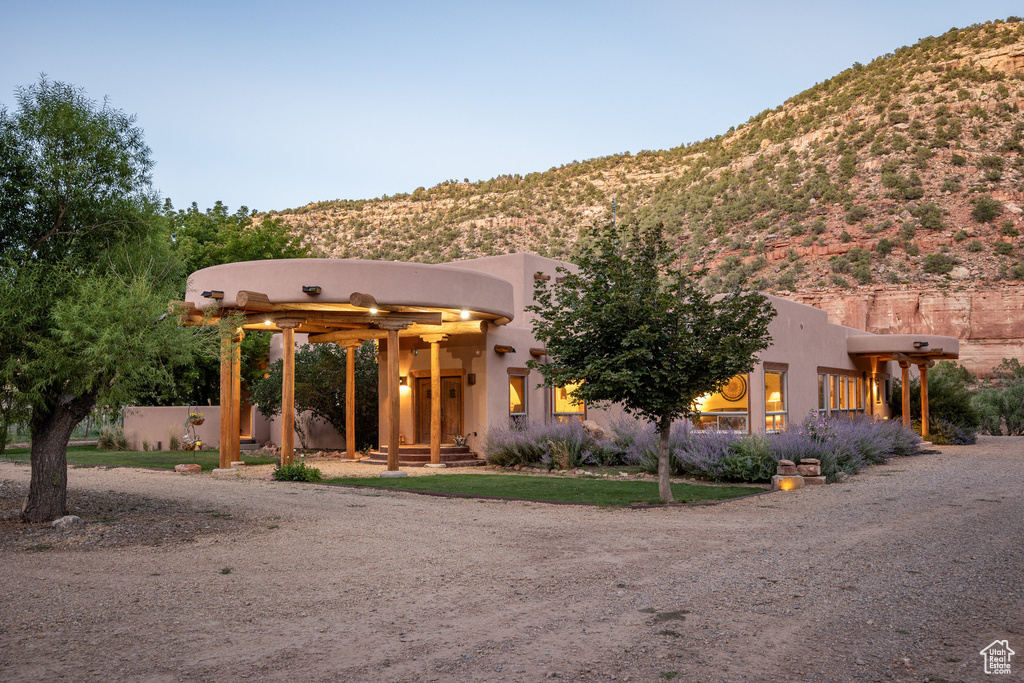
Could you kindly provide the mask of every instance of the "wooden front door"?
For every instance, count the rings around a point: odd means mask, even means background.
[[[441,377],[441,443],[452,443],[454,435],[461,435],[463,427],[463,412],[462,377]],[[421,377],[416,379],[417,429],[417,443],[430,443],[431,409],[431,377]]]

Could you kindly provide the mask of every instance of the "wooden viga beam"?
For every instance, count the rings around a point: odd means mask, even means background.
[[[428,334],[432,335],[437,334],[451,335],[466,334],[485,334],[488,324],[486,320],[449,322],[436,325],[412,324],[399,332],[399,337],[414,337]],[[355,330],[342,330],[309,336],[308,341],[312,343],[339,342],[351,342],[372,339],[381,339],[386,338],[387,334],[386,330],[368,328]]]
[[[236,307],[250,311],[265,312],[271,312],[279,310],[279,307],[269,301],[269,297],[263,293],[246,290],[239,290],[236,296]]]

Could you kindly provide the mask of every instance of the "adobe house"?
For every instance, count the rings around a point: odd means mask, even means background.
[[[191,275],[185,303],[185,324],[209,324],[227,311],[244,315],[244,325],[223,339],[221,399],[219,442],[222,469],[238,458],[239,436],[251,420],[240,409],[237,342],[246,329],[270,330],[281,334],[280,355],[284,364],[283,415],[269,437],[281,445],[283,464],[293,461],[295,417],[291,407],[294,388],[294,353],[296,344],[334,342],[347,347],[349,426],[345,445],[348,457],[355,459],[353,359],[354,349],[367,339],[379,344],[380,442],[390,472],[421,457],[438,466],[480,447],[488,425],[517,420],[547,421],[585,418],[607,426],[617,409],[599,410],[571,401],[571,387],[541,389],[539,374],[526,369],[527,360],[546,361],[546,355],[532,335],[529,312],[535,281],[555,279],[557,266],[573,267],[561,261],[520,253],[439,265],[359,260],[305,259],[232,263],[203,269]],[[758,433],[780,430],[812,413],[860,413],[887,419],[892,361],[901,367],[904,420],[909,424],[909,372],[914,365],[922,376],[923,429],[927,435],[927,371],[937,359],[959,358],[957,338],[932,335],[877,335],[830,323],[825,311],[770,295],[778,314],[769,328],[773,340],[752,372],[734,378],[722,391],[702,399],[697,424],[703,428]],[[465,448],[456,447],[457,436],[466,438]]]

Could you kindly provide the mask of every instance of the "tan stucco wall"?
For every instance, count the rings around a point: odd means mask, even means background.
[[[180,440],[186,432],[184,424],[189,412],[189,407],[183,406],[157,407],[141,407],[133,406],[125,409],[124,424],[124,431],[132,450],[142,450],[142,441],[148,441],[151,450],[157,450],[157,443],[161,442],[161,450],[169,450],[170,437],[173,432]],[[199,406],[205,420],[203,424],[194,427],[196,436],[202,441],[204,449],[219,447],[220,406]],[[268,438],[267,422],[253,406],[250,411],[254,433],[253,438],[259,443],[264,443]]]
[[[219,305],[234,306],[238,291],[245,290],[263,293],[274,303],[305,301],[327,304],[348,304],[351,293],[358,292],[373,295],[379,304],[467,310],[511,318],[514,313],[512,286],[509,282],[493,275],[445,265],[340,259],[293,259],[230,263],[195,271],[190,277],[185,299],[201,310],[218,305],[216,300],[202,297],[202,291],[223,291],[224,298]],[[302,294],[304,285],[321,286],[321,294],[313,296]]]

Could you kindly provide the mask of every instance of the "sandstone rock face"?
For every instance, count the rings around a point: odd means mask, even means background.
[[[830,322],[879,334],[907,334],[916,333],[952,336],[961,340],[960,362],[972,372],[985,376],[1004,358],[1024,358],[1024,286],[1008,286],[1007,287],[947,292],[932,290],[881,290],[870,292],[795,293],[787,297],[828,311]]]

